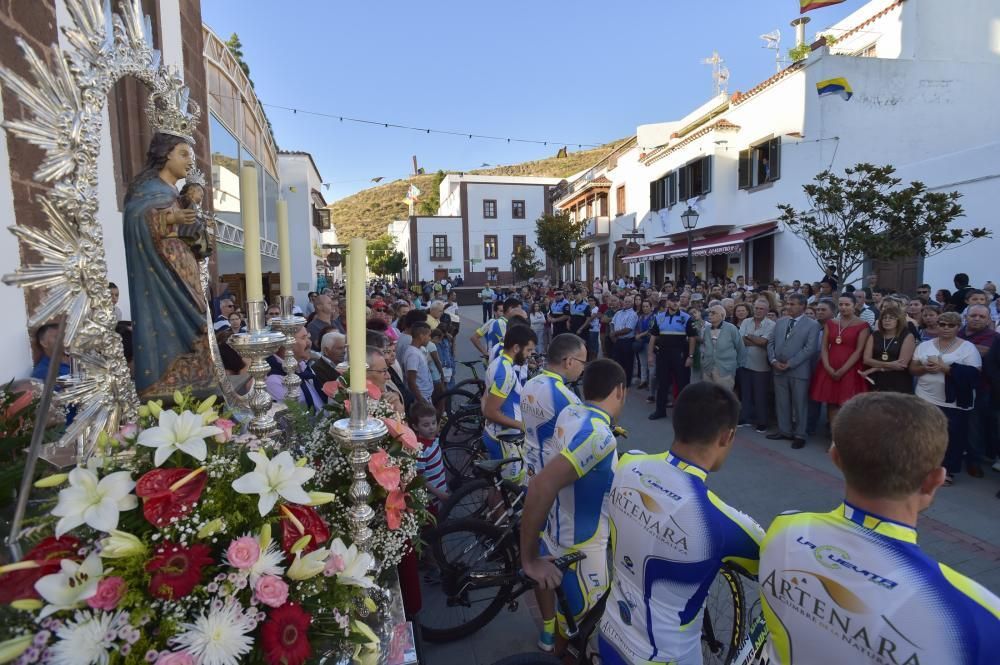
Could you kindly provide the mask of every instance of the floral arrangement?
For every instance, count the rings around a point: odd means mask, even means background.
[[[57,489],[46,515],[34,521],[32,532],[43,536],[20,562],[0,568],[0,663],[219,665],[256,662],[272,665],[299,665],[314,655],[336,650],[368,663],[378,658],[378,639],[361,619],[370,612],[384,610],[372,599],[383,597],[371,576],[373,557],[347,545],[339,534],[347,532],[328,518],[339,499],[332,494],[315,490],[317,471],[287,451],[275,454],[250,436],[233,437],[234,423],[216,412],[213,396],[202,402],[177,392],[173,410],[154,402],[141,406],[139,424],[126,426],[114,437],[103,437],[88,465],[39,480],[35,486]]]
[[[418,460],[422,447],[413,431],[402,422],[376,386],[369,381],[367,386],[368,414],[386,423],[390,435],[383,446],[372,452],[368,469],[373,480],[370,504],[377,515],[370,525],[373,531],[371,549],[380,573],[389,573],[408,552],[418,545],[421,526],[432,518],[427,510],[429,495],[418,469]],[[334,497],[331,510],[327,510],[335,527],[343,531],[348,528],[347,505],[348,490],[353,479],[353,470],[348,460],[347,453],[337,442],[329,426],[319,426],[302,442],[303,452],[316,469],[315,483]],[[350,406],[347,384],[342,380],[328,383],[323,387],[329,398],[324,415],[327,424],[349,416]]]

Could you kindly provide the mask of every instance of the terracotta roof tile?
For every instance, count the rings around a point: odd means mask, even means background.
[[[649,165],[666,156],[715,130],[724,130],[728,131],[739,130],[740,126],[736,125],[724,118],[722,118],[693,132],[679,142],[674,144],[659,147],[647,154],[643,164]]]

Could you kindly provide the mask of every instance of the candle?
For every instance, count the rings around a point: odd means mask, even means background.
[[[277,227],[279,247],[280,275],[280,293],[284,296],[293,296],[293,283],[291,261],[291,253],[287,207],[287,202],[280,198],[277,202]]]
[[[354,238],[349,242],[347,301],[347,334],[349,349],[350,393],[366,393],[366,322],[365,317],[366,305],[365,300],[366,270],[366,240],[362,238]]]
[[[258,177],[257,168],[253,166],[244,166],[241,170],[241,212],[244,234],[244,267],[246,286],[246,298],[247,302],[256,301],[263,301],[261,260],[260,249],[260,224],[258,191]]]

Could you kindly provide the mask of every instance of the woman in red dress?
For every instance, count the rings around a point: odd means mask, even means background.
[[[869,325],[855,315],[855,297],[849,293],[843,293],[838,300],[839,317],[827,321],[823,330],[820,364],[814,373],[809,397],[814,401],[827,404],[829,422],[831,426],[840,407],[852,397],[867,390],[866,381],[861,374],[863,350],[870,333]]]

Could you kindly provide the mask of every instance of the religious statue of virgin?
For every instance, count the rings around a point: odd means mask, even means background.
[[[193,139],[158,130],[151,140],[144,168],[129,186],[124,203],[124,236],[133,325],[134,368],[136,388],[141,398],[169,397],[177,389],[191,385],[197,392],[213,383],[206,337],[208,303],[201,287],[198,262],[205,250],[197,250],[199,238],[204,238],[205,228],[197,210],[179,196],[177,182],[186,177],[194,162]]]

